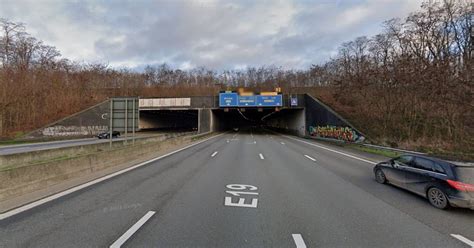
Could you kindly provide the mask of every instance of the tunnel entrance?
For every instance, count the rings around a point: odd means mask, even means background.
[[[188,110],[140,110],[139,127],[141,131],[198,131],[198,116],[199,112],[196,108],[195,110],[190,109]]]
[[[222,131],[236,129],[241,130],[245,130],[259,128],[269,128],[290,133],[304,133],[305,129],[305,116],[303,108],[282,109],[278,111],[274,108],[234,108],[230,109],[212,109],[212,129]]]

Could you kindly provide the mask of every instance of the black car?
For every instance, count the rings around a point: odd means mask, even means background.
[[[373,169],[375,176],[375,180],[380,183],[389,183],[408,190],[427,198],[434,207],[441,209],[445,209],[450,206],[474,209],[474,166],[470,165],[458,165],[438,159],[425,156],[406,154],[385,162],[378,163]]]
[[[110,132],[102,132],[97,135],[97,138],[102,139],[108,139],[110,136]],[[113,131],[112,134],[112,138],[116,138],[120,136],[120,132],[118,131]]]

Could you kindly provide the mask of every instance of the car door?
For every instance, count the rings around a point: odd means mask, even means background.
[[[406,169],[413,159],[413,157],[408,155],[403,155],[399,157],[392,160],[391,164],[385,168],[384,172],[389,182],[395,185],[399,186],[404,187],[405,181],[405,171]]]
[[[433,173],[434,161],[427,159],[419,157],[415,157],[413,161],[409,165],[406,169],[405,178],[405,184],[407,189],[411,191],[421,195],[425,195],[425,187],[434,180]]]

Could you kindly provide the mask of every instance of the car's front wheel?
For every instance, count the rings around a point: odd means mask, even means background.
[[[381,169],[377,169],[375,172],[375,179],[378,183],[385,184],[387,181],[384,173]]]
[[[428,199],[431,205],[439,209],[446,209],[450,206],[449,205],[448,199],[446,195],[443,191],[436,187],[431,187],[433,188],[428,189],[427,194]]]

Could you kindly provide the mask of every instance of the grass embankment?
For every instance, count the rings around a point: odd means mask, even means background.
[[[361,145],[353,144],[347,144],[344,146],[351,148],[369,153],[383,156],[391,158],[394,158],[399,156],[403,153],[401,152],[399,152],[385,149],[381,149],[373,147],[369,147]]]

